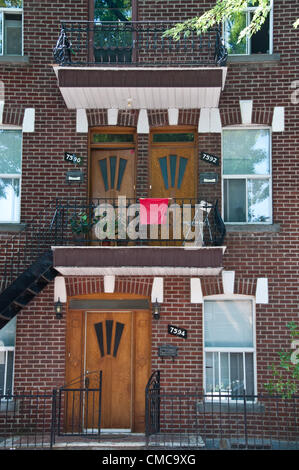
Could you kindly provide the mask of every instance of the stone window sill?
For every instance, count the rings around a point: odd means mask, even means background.
[[[0,232],[19,232],[23,230],[26,226],[26,224],[22,223],[0,223]]]
[[[279,63],[280,61],[280,54],[254,54],[252,55],[241,55],[237,56],[237,55],[228,57],[228,64],[235,64],[239,65],[242,64],[246,65],[255,64],[268,64]]]
[[[28,56],[24,56],[6,55],[2,55],[4,56],[0,56],[0,65],[8,65],[25,66],[29,64],[29,58]]]
[[[268,224],[270,225],[262,224],[227,224],[225,225],[227,234],[228,233],[235,232],[249,232],[262,233],[267,232],[276,233],[280,232],[280,224],[276,223],[277,224]]]
[[[244,413],[245,409],[243,402],[237,403],[232,401],[229,403],[221,402],[223,403],[215,402],[197,402],[197,412],[200,413]],[[260,414],[265,412],[265,408],[263,404],[259,403],[255,403],[247,402],[246,405],[246,413],[260,413]]]

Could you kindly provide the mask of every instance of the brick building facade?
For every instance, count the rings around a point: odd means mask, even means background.
[[[295,220],[298,200],[298,59],[295,46],[299,32],[291,26],[299,15],[299,6],[293,0],[274,0],[266,36],[267,48],[255,51],[244,49],[241,54],[230,53],[227,62],[217,67],[214,62],[214,46],[208,50],[207,42],[201,49],[192,49],[189,42],[187,54],[181,42],[176,54],[155,44],[170,21],[180,21],[197,15],[214,4],[210,1],[134,0],[132,18],[140,26],[130,30],[124,40],[123,32],[101,31],[101,37],[92,28],[94,17],[99,14],[88,0],[56,2],[24,1],[20,8],[1,8],[3,32],[11,20],[23,29],[13,39],[21,41],[22,53],[5,53],[8,31],[2,41],[2,56],[0,56],[1,106],[1,140],[11,131],[22,141],[21,167],[15,172],[2,166],[1,208],[16,204],[0,221],[2,294],[0,295],[2,330],[16,319],[15,343],[7,349],[3,338],[7,375],[1,379],[6,392],[25,390],[52,390],[88,373],[88,354],[92,357],[90,367],[101,368],[113,377],[109,386],[115,391],[116,383],[127,380],[129,419],[124,423],[116,414],[113,423],[106,416],[104,427],[144,432],[144,389],[153,371],[159,370],[161,383],[168,391],[204,390],[210,394],[242,392],[245,387],[250,395],[265,393],[264,383],[272,377],[268,367],[277,360],[277,352],[290,346],[287,322],[298,321],[298,225]],[[172,244],[171,252],[161,243],[161,256],[155,255],[156,243],[108,247],[98,241],[90,246],[81,240],[81,247],[71,241],[69,228],[62,217],[69,217],[94,197],[115,199],[122,192],[107,192],[105,173],[101,165],[101,189],[95,189],[93,155],[106,155],[112,185],[112,158],[125,159],[123,152],[132,152],[135,157],[133,178],[127,194],[138,202],[141,198],[169,197],[177,200],[216,201],[227,231],[219,247],[214,238],[194,248],[194,260],[185,255],[189,248],[182,243]],[[25,298],[23,292],[5,294],[37,257],[23,257],[29,237],[34,249],[33,235],[47,232],[56,235],[48,240],[47,249],[53,247],[53,264],[46,266],[52,272],[46,286],[38,294]],[[130,333],[127,365],[121,364],[120,369],[130,371],[130,377],[123,377],[110,360],[104,366],[97,347],[96,336],[86,343],[84,338],[95,333],[89,323],[87,311],[96,316],[96,324],[123,323]],[[162,171],[161,186],[169,169],[172,181],[178,176],[183,183],[184,169],[175,169],[180,157],[191,162],[190,155],[194,155],[192,175],[184,193],[165,187],[160,194],[153,190],[159,169]],[[60,32],[60,20],[65,20],[66,35],[72,44],[72,62],[54,61],[53,51]],[[95,61],[92,43],[118,37],[118,47],[130,50],[130,59],[119,59],[114,46]],[[132,140],[96,141],[94,135],[132,135]],[[159,348],[164,345],[177,346],[177,357],[161,357]],[[65,176],[70,170],[81,170],[84,182],[69,182]],[[187,339],[169,334],[169,324],[187,331]],[[63,300],[63,318],[56,319],[53,301]],[[64,159],[66,152],[82,157],[81,167]],[[13,374],[8,378],[8,351],[14,351]],[[202,152],[219,157],[219,166],[202,159]],[[152,318],[152,307],[157,298],[161,311],[159,320]],[[172,160],[163,172],[160,149]],[[22,182],[13,195],[6,193],[14,181]],[[144,28],[149,25],[151,52],[146,45]],[[116,315],[130,314],[129,325]],[[141,307],[132,307],[131,301],[141,302]],[[237,199],[243,215],[238,215]],[[108,331],[101,339],[108,341]],[[171,135],[182,136],[173,141]],[[227,41],[229,32],[222,33]],[[155,141],[155,135],[165,136]]]

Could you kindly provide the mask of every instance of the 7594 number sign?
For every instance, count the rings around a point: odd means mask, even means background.
[[[187,338],[187,330],[182,328],[176,327],[178,326],[168,325],[168,333],[175,336],[181,337],[185,339]]]

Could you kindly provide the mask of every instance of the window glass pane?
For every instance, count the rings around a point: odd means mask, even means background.
[[[134,141],[134,135],[132,134],[93,134],[92,141],[94,143],[124,143],[122,142],[129,143],[133,143]]]
[[[213,391],[214,390],[213,383],[213,376],[214,372],[213,359],[214,353],[212,352],[207,352],[205,356],[205,360],[206,362],[205,366],[206,370],[206,392],[209,393]]]
[[[14,351],[7,351],[7,363],[6,382],[6,388],[5,392],[6,394],[10,394],[12,393],[13,379],[13,373],[14,355]]]
[[[22,142],[22,132],[17,130],[0,130],[0,174],[21,174],[21,164]]]
[[[225,222],[246,222],[246,179],[233,179],[231,180],[224,180],[224,218]]]
[[[10,347],[14,347],[15,345],[16,324],[16,317],[15,317],[7,323],[0,331],[0,346]]]
[[[10,55],[22,55],[22,16],[13,14],[4,14],[4,48],[5,54]]]
[[[6,357],[7,351],[0,351],[0,395],[2,392],[2,394],[4,393],[5,377],[5,371]]]
[[[18,222],[20,219],[20,182],[18,179],[0,178],[0,222]]]
[[[268,54],[270,53],[269,40],[270,39],[269,34],[269,14],[265,21],[260,30],[255,33],[251,38],[250,40],[251,44],[251,52],[252,54],[263,53]],[[252,18],[254,13],[250,13],[250,22]]]
[[[194,134],[192,133],[158,133],[153,135],[153,142],[193,142],[194,140]]]
[[[269,222],[271,218],[270,193],[270,185],[269,180],[252,179],[248,181],[248,222]]]
[[[245,353],[245,362],[246,382],[246,393],[249,395],[254,395],[254,368],[253,353]]]
[[[0,12],[0,53],[2,56],[3,52],[2,36],[3,26],[3,14],[4,13]]]
[[[227,130],[223,132],[223,171],[225,175],[248,175],[252,174],[257,175],[268,175],[270,172],[270,134],[268,130],[264,129],[249,129],[247,130]]]
[[[109,2],[105,0],[95,0],[95,4],[94,17],[95,21],[130,21],[132,18],[132,0],[114,0],[113,2]]]
[[[238,13],[231,19],[226,22],[225,33],[226,46],[229,54],[247,54],[246,38],[243,38],[238,44],[238,38],[240,33],[246,26],[246,13]]]
[[[243,353],[230,353],[230,358],[231,380],[231,385],[232,395],[242,395],[244,390],[244,381],[243,358]]]
[[[251,301],[206,301],[204,305],[205,311],[205,347],[253,347],[253,323],[252,306]]]
[[[230,383],[229,376],[230,378],[229,369],[229,353],[220,353],[221,374],[221,379],[220,390],[225,391],[230,389]]]

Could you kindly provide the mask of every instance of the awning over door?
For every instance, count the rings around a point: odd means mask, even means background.
[[[223,268],[223,259],[224,247],[175,247],[137,246],[125,247],[109,246],[93,247],[53,247],[54,259],[54,268],[63,275],[151,275],[218,275]]]
[[[128,109],[128,101],[133,109],[161,109],[176,108],[183,109],[218,108],[221,91],[224,87],[227,71],[226,67],[170,68],[147,68],[88,67],[66,67],[55,65],[54,70],[56,74],[59,88],[66,104],[69,109],[92,109],[96,108],[107,109]]]

